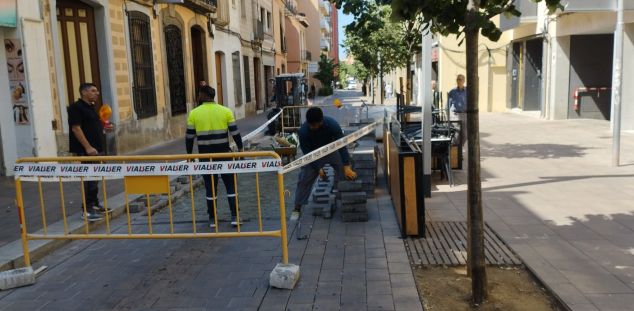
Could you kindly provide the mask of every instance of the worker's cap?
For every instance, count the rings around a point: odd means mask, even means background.
[[[205,85],[200,87],[198,93],[200,94],[204,94],[210,97],[210,98],[214,98],[215,96],[215,91],[212,87],[208,85]]]

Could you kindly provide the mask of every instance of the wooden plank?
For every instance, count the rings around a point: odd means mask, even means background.
[[[451,250],[452,255],[456,258],[458,264],[462,264],[464,262],[464,257],[461,251],[459,246],[460,242],[463,238],[455,234],[451,227],[453,222],[443,222],[442,227],[441,225],[441,230]]]
[[[498,246],[499,246],[502,251],[502,253],[506,259],[506,264],[513,265],[519,265],[523,263],[521,261],[510,248],[495,232],[487,223],[486,225],[489,230],[487,232],[493,242]]]
[[[443,248],[443,252],[447,255],[446,256],[449,260],[448,264],[454,265],[458,265],[459,264],[459,260],[458,259],[452,251],[452,248],[447,240],[447,237],[443,234],[442,229],[445,223],[441,222],[436,222],[435,224],[434,222],[433,230],[435,231],[441,246]]]
[[[441,237],[439,237],[437,232],[436,232],[435,228],[437,224],[435,221],[428,226],[430,234],[432,238],[430,240],[432,244],[432,246],[436,254],[438,254],[441,263],[447,265],[452,265],[451,261],[447,255],[445,250],[442,245],[441,241]]]
[[[467,265],[467,251],[465,241],[465,237],[458,231],[456,222],[451,221],[447,223],[447,229],[449,233],[452,237],[452,241],[455,246],[457,254],[456,255],[459,260],[461,265]]]
[[[433,242],[434,237],[428,226],[426,226],[427,238],[424,239],[425,243],[423,244],[425,252],[430,258],[431,263],[435,265],[442,264],[442,259],[435,249],[436,248]]]
[[[424,241],[423,241],[420,239],[415,239],[415,243],[414,244],[420,257],[421,263],[424,265],[430,265],[430,261],[427,255],[424,250],[423,245]]]
[[[489,229],[487,225],[485,232],[486,239],[488,243],[488,247],[489,247],[495,252],[497,257],[498,257],[498,261],[495,263],[502,265],[511,264],[509,256],[506,253],[504,249],[505,247],[498,244],[494,238],[490,228]]]
[[[402,186],[404,195],[404,202],[406,218],[406,235],[419,235],[418,228],[418,212],[416,184],[416,178],[415,159],[412,157],[405,157],[403,165],[403,182]]]

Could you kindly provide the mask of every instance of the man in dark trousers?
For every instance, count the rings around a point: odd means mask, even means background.
[[[342,147],[338,152],[334,152],[316,161],[302,167],[298,179],[295,197],[295,207],[292,218],[298,218],[301,211],[301,206],[306,204],[310,195],[313,184],[318,176],[325,177],[322,169],[325,164],[330,164],[333,168],[335,172],[335,182],[341,180],[343,175],[347,179],[353,180],[357,177],[356,173],[352,170],[350,163],[350,157],[346,147]],[[332,118],[323,115],[323,111],[317,107],[312,107],[307,110],[306,115],[306,120],[299,129],[299,143],[303,154],[307,154],[319,148],[335,141],[343,137],[343,132],[339,124]]]
[[[233,112],[228,108],[214,102],[215,94],[215,90],[207,85],[199,87],[198,98],[202,104],[191,111],[188,117],[186,135],[186,150],[189,155],[193,152],[194,139],[198,140],[197,141],[199,153],[222,153],[231,152],[229,137],[231,135],[239,150],[243,150],[242,138],[236,124]],[[218,175],[214,175],[203,175],[206,191],[207,210],[209,217],[209,225],[211,228],[215,227],[215,214],[214,210],[217,194],[217,189],[219,180]],[[231,225],[238,226],[234,174],[220,174],[226,189],[230,210],[232,216]],[[214,188],[212,192],[212,184],[211,179],[213,177]],[[200,161],[210,161],[201,157]]]
[[[77,156],[96,156],[103,152],[102,140],[103,132],[103,128],[97,112],[95,108],[95,103],[98,99],[100,92],[94,83],[81,83],[79,89],[81,98],[68,107],[68,123],[70,128],[69,135],[69,146],[70,152]],[[100,205],[98,196],[99,188],[97,179],[90,181],[84,181],[85,205],[85,212],[82,201],[82,216],[89,221],[97,221],[103,218],[103,213],[110,212]],[[91,162],[82,162],[85,163],[93,163]]]

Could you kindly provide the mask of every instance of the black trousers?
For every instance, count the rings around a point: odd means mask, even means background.
[[[211,220],[214,216],[214,207],[218,194],[218,187],[219,179],[221,178],[225,187],[231,215],[235,217],[237,214],[236,206],[235,181],[234,174],[208,174],[202,176],[205,186],[206,194],[207,212]],[[209,162],[209,159],[200,158],[200,162]],[[216,161],[227,161],[230,159],[217,159]],[[212,177],[213,179],[213,190],[212,187]],[[199,145],[199,151],[202,149]]]
[[[90,181],[86,179],[83,183],[85,201],[86,203],[86,208],[87,212],[92,212],[94,206],[99,206],[99,200],[98,196],[99,192],[99,180],[94,180]],[[79,207],[83,213],[83,202],[80,196],[79,202],[82,202]],[[86,164],[94,164],[97,162],[85,161],[80,162]],[[84,153],[79,154],[75,154],[78,156],[88,156]]]

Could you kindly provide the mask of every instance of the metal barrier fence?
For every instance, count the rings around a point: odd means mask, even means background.
[[[29,241],[53,239],[62,240],[89,239],[170,239],[203,238],[264,237],[275,237],[281,240],[283,264],[288,264],[287,234],[284,195],[284,182],[280,157],[273,151],[252,152],[179,155],[126,156],[62,157],[40,158],[20,158],[14,167],[17,205],[19,212],[20,226],[25,265],[30,267]],[[196,204],[194,196],[194,175],[232,174],[235,188],[237,227],[231,231],[220,231],[217,205],[218,199],[213,201],[215,228],[211,229],[207,225],[205,231],[197,228],[196,213]],[[83,232],[72,233],[69,229],[68,209],[64,193],[64,185],[70,182],[79,182],[82,210],[87,213],[86,189],[83,181],[101,181],[99,192],[105,209],[105,219],[96,225],[92,224],[83,216]],[[263,223],[260,181],[260,175],[268,172],[277,175],[277,195],[279,199],[279,228],[265,230]],[[254,174],[257,211],[257,230],[250,229],[245,231],[240,219],[238,179],[245,180],[243,174]],[[179,223],[176,231],[170,177],[175,178],[177,176],[188,176],[191,219]],[[28,232],[24,202],[23,182],[37,182],[37,194],[28,193],[27,195],[39,195],[40,210],[42,225],[40,232]],[[115,232],[124,230],[125,226],[120,226],[118,230],[112,228],[107,189],[111,187],[109,184],[116,183],[123,187],[127,232]],[[52,228],[47,221],[47,214],[52,214],[46,207],[54,201],[44,197],[42,184],[48,182],[58,183],[62,224]],[[139,232],[138,224],[133,224],[130,207],[130,196],[139,195],[144,197],[147,209],[147,230]],[[150,195],[167,195],[167,211],[169,215],[168,227],[161,227],[161,223],[153,224],[153,212],[150,208]],[[214,178],[210,178],[214,198],[218,198]],[[124,179],[122,183],[116,179]],[[267,199],[264,204],[272,201]]]

